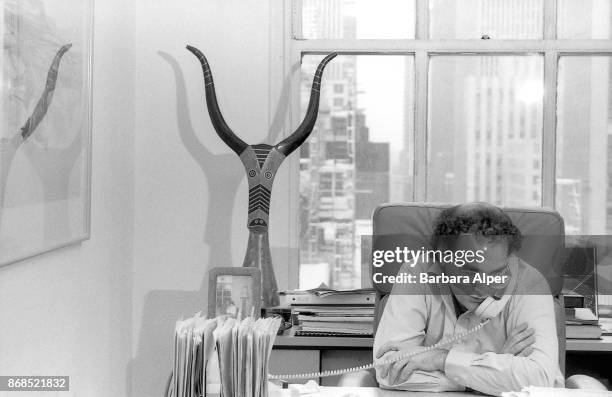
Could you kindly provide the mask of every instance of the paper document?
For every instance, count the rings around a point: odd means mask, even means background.
[[[174,350],[172,379],[169,392],[169,397],[232,397],[236,396],[253,397],[268,397],[268,364],[274,340],[281,323],[281,318],[254,319],[250,316],[241,321],[227,317],[220,317],[213,319],[206,319],[197,314],[193,318],[177,321],[174,336]]]
[[[524,388],[519,392],[510,392],[502,393],[502,397],[612,397],[612,392],[608,391],[598,390],[574,389],[570,389],[546,387],[540,387],[530,386]]]

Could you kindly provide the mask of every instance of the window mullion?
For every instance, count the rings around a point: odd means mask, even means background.
[[[294,214],[288,217],[288,234],[289,248],[288,257],[289,263],[296,265],[287,268],[287,288],[291,290],[299,288],[299,215],[299,197],[300,193],[299,155],[290,156],[288,163],[289,173],[289,194],[288,198],[289,208],[289,214]],[[289,128],[284,128],[285,132],[283,136],[287,136],[300,124],[301,106],[301,72],[300,68],[302,53],[298,45],[299,41],[294,39],[289,41],[289,45],[285,49],[285,53],[289,56],[285,60],[285,76],[290,76],[289,94],[290,102],[288,120],[284,125]],[[285,18],[292,21],[285,30],[286,37],[298,37],[298,31],[301,35],[301,0],[285,0]],[[300,31],[295,29],[300,25]]]
[[[427,188],[427,117],[427,111],[428,55],[426,50],[415,51],[415,103],[414,108],[408,111],[415,111],[414,126],[413,159],[414,163],[413,187],[413,200],[422,202],[426,202]],[[417,0],[416,7],[416,39],[426,41],[429,37],[429,0]]]
[[[557,0],[544,0],[544,40],[556,40],[557,16]]]
[[[429,33],[429,5],[428,7],[429,0],[417,0],[416,7],[416,38],[423,40],[428,39]]]
[[[544,89],[544,123],[542,149],[542,204],[547,207],[554,208],[555,204],[555,184],[556,162],[556,116],[557,94],[558,58],[558,51],[547,51],[545,54]]]
[[[348,40],[344,39],[310,39],[308,40],[293,40],[294,44],[300,48],[304,53],[327,53],[333,51],[346,53],[375,54],[385,53],[392,54],[404,54],[419,51],[425,51],[436,54],[453,53],[471,54],[475,53],[498,54],[518,54],[531,52],[557,51],[562,53],[579,54],[612,54],[612,40],[484,40],[435,40],[375,39]]]
[[[547,50],[545,54],[544,89],[544,123],[542,143],[542,205],[551,208],[555,208],[555,192],[556,152],[556,114],[558,51],[554,50]],[[557,32],[557,0],[544,0],[544,40],[556,40]]]
[[[290,15],[291,26],[290,37],[295,40],[296,39],[303,39],[302,24],[302,8],[303,10],[302,0],[289,0],[291,4],[290,3],[290,7],[291,17]]]
[[[415,54],[416,86],[415,113],[414,172],[414,191],[413,196],[415,201],[422,202],[426,202],[427,192],[427,162],[428,158],[427,133],[427,114],[428,92],[428,59],[429,55],[427,51],[417,51]]]

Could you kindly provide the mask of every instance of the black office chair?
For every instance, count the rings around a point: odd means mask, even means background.
[[[524,236],[530,236],[523,243],[517,255],[540,271],[548,282],[554,298],[559,350],[559,363],[562,373],[565,373],[565,324],[563,298],[561,294],[562,284],[562,271],[565,250],[564,221],[556,211],[542,208],[503,208]],[[431,239],[435,219],[443,209],[448,208],[450,204],[414,203],[405,204],[389,204],[378,207],[373,214],[373,237],[372,250],[392,250],[396,247],[405,245],[405,241],[409,238],[411,246],[431,248]],[[341,386],[378,386],[373,371],[365,372],[344,376],[340,381]],[[376,293],[375,316],[375,329],[381,316],[392,288],[392,284],[375,284]],[[575,375],[566,380],[566,387],[570,388],[607,389],[595,379],[582,375]],[[387,264],[375,270],[386,275],[394,275],[398,273],[401,264]]]

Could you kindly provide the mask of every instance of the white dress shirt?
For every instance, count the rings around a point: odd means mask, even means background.
[[[382,388],[418,391],[460,391],[468,388],[492,395],[499,395],[503,392],[520,390],[526,386],[564,387],[564,380],[558,364],[558,341],[552,295],[525,295],[524,291],[542,290],[542,284],[547,282],[538,271],[515,256],[511,256],[509,264],[514,283],[510,299],[501,312],[479,331],[450,346],[443,371],[415,371],[404,383],[393,385],[377,371],[377,380]],[[470,311],[465,312],[458,317],[449,288],[447,294],[431,293],[430,287],[421,285],[421,294],[402,294],[403,284],[395,284],[379,323],[374,342],[374,358],[385,343],[392,341],[402,344],[402,352],[431,345],[465,331],[479,324],[483,320]],[[510,354],[498,354],[510,333],[522,324],[535,329],[533,351],[527,358]],[[441,266],[436,264],[427,271],[440,272]],[[405,266],[401,271],[415,272]],[[389,352],[382,358],[386,358],[396,352]]]

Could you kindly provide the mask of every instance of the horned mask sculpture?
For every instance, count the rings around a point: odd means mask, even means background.
[[[260,268],[262,276],[262,301],[263,307],[270,307],[279,305],[278,289],[273,269],[268,235],[270,204],[273,182],[277,171],[285,158],[300,146],[308,137],[314,128],[318,113],[321,79],[325,66],[338,54],[332,53],[323,59],[316,70],[312,85],[310,100],[304,119],[296,130],[287,138],[273,146],[265,144],[249,145],[236,136],[226,123],[218,106],[211,70],[203,53],[195,47],[187,46],[188,50],[198,58],[202,67],[205,84],[205,92],[208,110],[212,123],[219,137],[238,155],[244,166],[248,177],[249,194],[247,227],[249,231],[249,238],[243,266]]]

